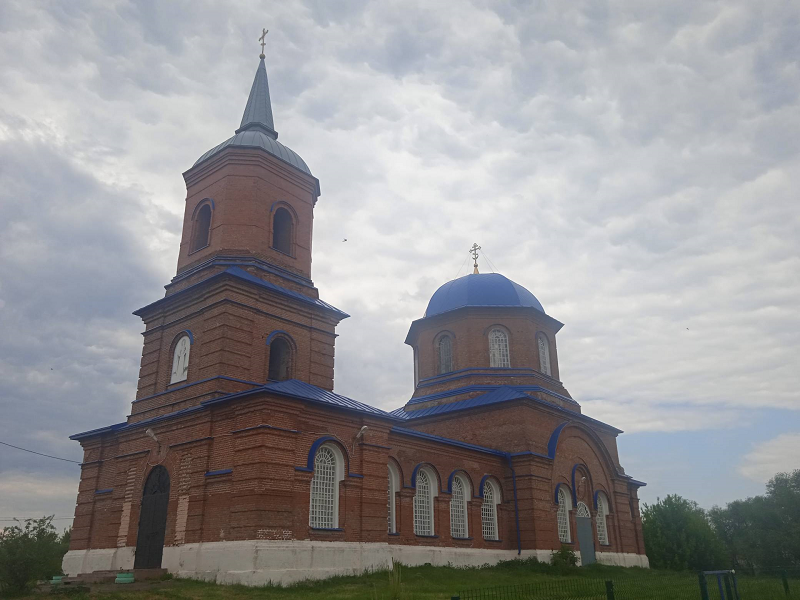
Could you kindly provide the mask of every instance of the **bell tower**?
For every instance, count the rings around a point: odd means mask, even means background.
[[[296,379],[332,391],[333,385],[335,325],[348,315],[319,299],[318,291],[311,280],[311,257],[314,207],[320,194],[319,183],[301,157],[279,141],[274,125],[266,67],[262,52],[241,122],[232,137],[203,154],[183,176],[188,189],[176,275],[166,287],[165,297],[135,312],[146,325],[138,390],[131,417],[134,421],[189,407],[220,394],[244,391],[274,380]]]

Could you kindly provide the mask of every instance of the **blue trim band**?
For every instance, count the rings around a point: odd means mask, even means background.
[[[317,451],[324,443],[329,441],[341,446],[341,442],[336,438],[332,436],[323,436],[314,441],[310,447],[307,459],[307,463],[305,467],[295,467],[296,470],[300,470],[308,472],[314,472],[314,462]],[[349,471],[350,458],[346,448],[343,453],[348,467],[345,472]]]
[[[550,437],[548,443],[548,458],[554,459],[555,457],[558,441],[562,430],[567,426],[569,422],[565,421],[555,428]]]
[[[266,339],[266,345],[270,345],[272,340],[278,335],[281,334],[293,341],[292,337],[289,333],[284,330],[275,330],[270,333]]]
[[[113,488],[106,488],[108,489],[104,489],[96,490],[95,493],[96,495],[107,494],[112,492],[113,490]]]
[[[211,477],[220,475],[224,475],[232,473],[233,469],[224,469],[220,470],[210,471],[205,473],[205,477]]]

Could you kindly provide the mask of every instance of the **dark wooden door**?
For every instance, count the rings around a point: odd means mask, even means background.
[[[162,558],[165,536],[170,484],[169,474],[163,466],[156,466],[150,473],[145,484],[141,505],[134,568],[138,569],[153,568],[160,568]]]

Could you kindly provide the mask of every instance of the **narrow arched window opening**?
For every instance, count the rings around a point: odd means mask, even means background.
[[[456,476],[452,481],[450,511],[451,529],[451,536],[454,538],[466,538],[468,534],[467,507],[467,491],[468,487],[461,477]]]
[[[170,384],[186,381],[188,376],[188,369],[191,341],[189,335],[183,335],[177,341],[174,348],[171,374],[170,379]]]
[[[192,240],[191,251],[193,252],[205,247],[209,244],[211,217],[211,206],[205,203],[200,209],[195,217],[193,241]]]
[[[450,337],[445,335],[440,338],[438,345],[439,351],[439,374],[443,374],[451,372],[453,369],[452,354],[452,341]]]
[[[571,501],[564,487],[560,487],[558,493],[558,506],[557,519],[559,540],[563,543],[570,543],[571,539],[569,519],[569,512],[571,509]]]
[[[542,333],[538,333],[537,336],[540,364],[540,371],[544,374],[551,376],[551,366],[549,350],[549,339]]]
[[[270,344],[268,379],[274,381],[284,381],[291,378],[291,348],[287,340],[277,336]]]
[[[433,535],[434,531],[433,518],[433,496],[431,476],[424,470],[419,470],[416,476],[416,491],[413,504],[414,512],[414,531],[416,535],[424,535],[428,536]]]
[[[510,359],[508,339],[506,332],[500,329],[492,329],[489,335],[490,353],[490,367],[510,368]]]
[[[337,527],[338,517],[338,493],[337,456],[331,448],[322,445],[316,453],[314,464],[314,474],[311,484],[311,498],[309,518],[309,523],[312,528],[332,529]]]
[[[276,210],[273,219],[273,230],[272,247],[277,250],[286,254],[291,254],[293,231],[293,223],[291,215],[287,209],[281,207]]]
[[[483,504],[481,509],[482,525],[482,535],[485,540],[498,540],[497,510],[496,506],[500,499],[499,495],[491,481],[485,481],[483,489]]]
[[[607,527],[606,518],[608,514],[608,503],[604,493],[599,493],[597,499],[597,511],[596,524],[598,540],[601,545],[609,545],[608,529]]]

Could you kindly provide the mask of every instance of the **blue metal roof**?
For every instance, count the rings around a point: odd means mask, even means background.
[[[502,275],[497,273],[470,274],[444,284],[432,296],[424,316],[428,317],[465,307],[532,307],[544,313],[543,307],[531,292]]]
[[[549,392],[549,390],[536,386],[498,386],[486,393],[470,398],[442,404],[430,407],[411,410],[406,410],[405,406],[390,412],[392,416],[408,421],[429,416],[443,414],[520,399],[531,401],[567,415],[572,419],[594,423],[610,429],[618,433],[622,433],[622,431],[603,422],[563,408],[530,395],[531,391]],[[489,386],[472,386],[461,389],[465,390],[488,387]]]
[[[259,64],[243,115],[240,127],[232,137],[203,154],[192,166],[195,166],[229,147],[254,148],[261,149],[305,173],[311,175],[310,169],[299,155],[287,147],[277,141],[278,135],[274,128],[267,74],[263,57]]]
[[[91,436],[137,428],[209,408],[213,405],[264,392],[315,402],[321,403],[395,420],[390,414],[382,410],[295,379],[281,382],[268,383],[249,390],[242,391],[203,401],[198,405],[133,423],[124,422],[72,435],[69,439],[76,440]]]
[[[392,417],[385,411],[368,405],[299,380],[292,379],[285,381],[266,384],[259,389],[290,397],[333,405],[339,407],[384,417]]]
[[[301,302],[319,307],[336,313],[343,318],[350,317],[347,313],[317,298],[313,298],[292,290],[277,285],[253,275],[239,267],[228,267],[221,271],[213,275],[171,295],[165,297],[137,310],[133,314],[139,316],[146,310],[186,293],[197,286],[202,285],[217,278],[227,275],[235,277],[239,279],[244,280],[279,294],[290,297]]]
[[[391,432],[419,438],[462,448],[491,454],[496,456],[505,457],[509,455],[505,452],[501,451],[444,437],[398,426],[393,426]]]

